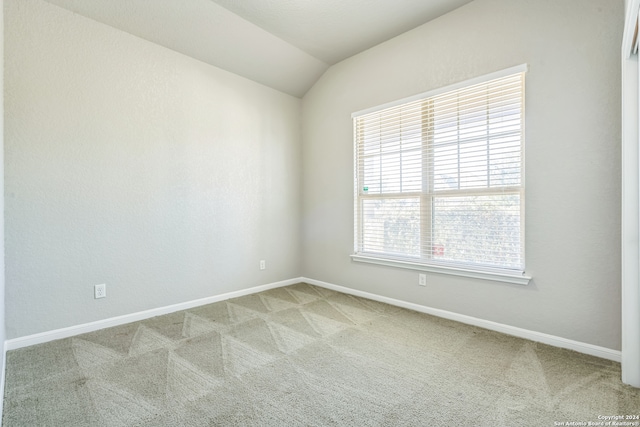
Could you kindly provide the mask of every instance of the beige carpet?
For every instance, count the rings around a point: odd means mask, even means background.
[[[598,416],[640,414],[640,391],[621,384],[619,364],[304,284],[290,286],[15,351],[8,352],[3,426],[418,426],[553,426],[561,423],[598,421]]]

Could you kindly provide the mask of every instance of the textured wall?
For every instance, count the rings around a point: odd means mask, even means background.
[[[7,339],[195,299],[299,276],[300,154],[300,100],[267,88],[39,0],[12,0],[5,4],[5,41],[6,269]],[[93,300],[93,284],[107,283],[107,299]],[[267,271],[258,270],[258,259],[267,259]]]
[[[447,15],[331,67],[303,100],[303,275],[373,293],[613,349],[620,349],[620,46],[624,4],[622,0],[477,0]],[[434,274],[429,275],[427,288],[418,287],[416,271],[353,263],[348,255],[353,252],[353,150],[351,113],[356,111],[523,63],[530,65],[526,78],[526,271],[534,279],[528,287]]]

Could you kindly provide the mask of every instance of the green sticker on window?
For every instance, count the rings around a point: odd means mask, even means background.
[[[363,192],[368,192],[368,187],[364,186],[366,187],[363,187]]]

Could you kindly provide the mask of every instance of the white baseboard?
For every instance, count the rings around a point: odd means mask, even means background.
[[[295,278],[253,287],[241,290],[176,304],[124,315],[78,325],[35,334],[12,339],[5,341],[5,352],[7,351],[74,336],[106,328],[142,320],[161,315],[167,314],[200,306],[243,296],[301,282],[303,278]]]
[[[102,320],[74,326],[7,340],[4,345],[5,357],[7,351],[69,337],[101,329],[120,325],[199,306],[209,304],[301,282],[349,294],[436,316],[526,339],[618,362],[622,361],[620,351],[542,333],[456,313],[378,295],[326,282],[304,277],[299,277],[200,299]]]
[[[529,330],[469,316],[416,304],[357,290],[334,284],[303,277],[300,280],[313,285],[393,305],[428,314],[495,331],[525,339],[567,349],[617,362],[621,362],[621,352],[603,347]]]

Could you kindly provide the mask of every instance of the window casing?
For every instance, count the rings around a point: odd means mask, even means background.
[[[440,91],[425,94],[387,106],[354,114],[355,164],[355,260],[376,259],[417,267],[440,267],[449,271],[465,270],[494,272],[500,276],[524,276],[524,73],[527,67],[521,66]]]

